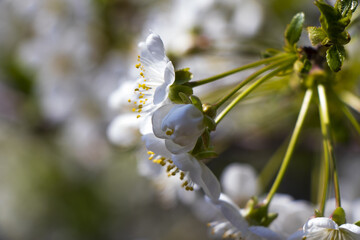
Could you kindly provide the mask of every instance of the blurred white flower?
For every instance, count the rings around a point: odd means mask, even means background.
[[[140,51],[140,55],[138,59],[139,63],[135,66],[141,70],[140,75],[141,77],[137,80],[132,99],[128,99],[128,102],[135,104],[133,111],[138,113],[137,117],[141,117],[141,113],[150,113],[154,111],[163,104],[168,101],[169,86],[175,81],[175,71],[172,62],[167,58],[162,40],[157,34],[152,33],[147,37],[146,41],[139,44]]]
[[[360,227],[354,224],[343,224],[339,226],[332,220],[328,218],[324,217],[315,218],[311,219],[303,226],[303,230],[296,233],[290,236],[289,240],[325,240],[329,239],[338,240],[360,240]]]
[[[270,229],[276,232],[280,233],[286,237],[290,236],[293,233],[302,227],[303,223],[308,220],[309,216],[313,215],[313,209],[311,205],[306,201],[294,200],[291,196],[284,194],[275,194],[270,204],[269,208],[269,212],[273,212],[278,214],[277,218],[269,225]]]
[[[193,149],[196,143],[198,138],[203,132],[205,128],[203,121],[203,115],[201,111],[191,104],[166,104],[155,111],[152,117],[152,121],[153,131],[156,136],[162,139],[165,139],[165,145],[169,151],[175,154],[187,152]]]
[[[260,226],[250,226],[246,220],[243,215],[244,211],[237,206],[229,197],[224,194],[221,194],[219,200],[215,201],[211,201],[220,209],[223,217],[208,224],[212,229],[212,234],[216,237],[220,236],[224,238],[229,238],[245,240],[261,240],[265,239],[270,240],[280,240],[284,238],[266,227]]]
[[[221,177],[221,183],[224,193],[230,197],[233,201],[241,206],[247,202],[251,197],[256,195],[258,192],[257,176],[255,170],[251,165],[247,164],[234,163],[227,166],[224,170]]]
[[[139,139],[140,135],[138,129],[139,131],[139,120],[135,118],[135,114],[131,113],[126,113],[128,114],[121,114],[116,117],[107,128],[107,135],[109,140],[114,144],[118,146],[125,147],[129,147],[135,145]]]

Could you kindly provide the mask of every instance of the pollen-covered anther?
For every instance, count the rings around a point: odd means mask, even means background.
[[[139,63],[135,65],[136,68],[140,68],[141,67],[141,63]]]
[[[166,135],[171,136],[174,132],[174,130],[172,129],[167,129],[165,133]]]

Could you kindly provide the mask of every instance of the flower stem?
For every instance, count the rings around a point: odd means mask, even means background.
[[[286,153],[279,171],[277,176],[266,198],[264,204],[269,205],[272,199],[280,185],[288,166],[292,155],[302,127],[307,113],[310,105],[313,93],[312,89],[308,89],[305,94],[301,108],[298,117],[296,124],[289,143]]]
[[[332,164],[332,167],[334,183],[335,192],[336,204],[337,207],[341,207],[341,202],[340,191],[339,182],[336,164],[336,161],[331,141],[330,134],[330,123],[328,110],[326,94],[324,86],[320,83],[318,86],[318,93],[320,105],[319,106],[320,118],[321,126],[323,134],[324,149],[326,148],[327,153],[329,158],[330,164]]]
[[[287,62],[286,65],[275,70],[264,76],[260,78],[245,90],[242,92],[228,105],[223,110],[215,119],[215,123],[218,124],[227,114],[233,108],[234,108],[237,103],[249,94],[257,87],[265,81],[275,76],[280,72],[287,68],[289,65]],[[250,81],[249,78],[243,81]],[[237,93],[234,91],[232,91],[232,94]],[[226,102],[224,101],[219,101],[222,102]],[[255,78],[254,76],[252,79]],[[271,65],[267,66],[270,67],[270,66]],[[274,67],[273,65],[272,68]],[[268,70],[271,68],[267,69]]]
[[[189,82],[190,87],[195,87],[199,86],[218,80],[230,75],[249,69],[265,64],[270,63],[277,60],[286,58],[290,55],[288,54],[279,54],[279,55],[272,57],[263,59],[240,67],[214,76],[204,79],[192,82]]]
[[[324,137],[323,139],[323,154],[324,160],[323,167],[324,165],[323,172],[323,181],[321,197],[319,209],[319,212],[320,216],[324,216],[325,207],[327,196],[329,182],[330,162],[328,149],[327,147],[327,143]],[[322,124],[321,127],[321,128],[323,136],[324,136],[326,130],[324,128]]]
[[[354,94],[348,91],[344,91],[340,94],[339,95],[339,99],[340,97],[341,101],[345,103],[353,109],[359,113],[360,113],[360,98]]]
[[[353,115],[346,106],[342,105],[342,109],[344,113],[347,117],[351,123],[352,123],[358,134],[360,135],[360,125],[356,118]]]
[[[215,109],[217,109],[221,106],[244,86],[251,81],[263,73],[276,67],[284,63],[285,62],[287,62],[292,59],[296,59],[292,56],[291,58],[285,58],[278,60],[267,66],[262,68],[259,70],[255,72],[241,82],[236,86],[234,88],[231,92],[222,98],[214,105],[215,107]]]

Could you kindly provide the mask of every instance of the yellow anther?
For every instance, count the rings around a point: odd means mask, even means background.
[[[135,89],[133,90],[135,91],[139,91],[139,89],[137,88]]]
[[[144,79],[144,73],[142,72],[140,72],[140,74]]]
[[[144,97],[144,95],[140,95],[139,97],[140,99]]]
[[[140,118],[142,116],[138,115],[137,114],[137,118]]]
[[[151,151],[148,151],[147,154],[152,155],[155,153]]]
[[[128,99],[129,104],[131,101],[131,99]]]
[[[132,108],[132,111],[135,112],[137,110],[134,108]]]
[[[132,102],[135,104],[137,104],[137,101]]]
[[[185,174],[186,173],[182,172],[180,174],[180,180],[183,180],[185,176]]]
[[[184,181],[186,182],[183,182],[181,186],[184,187],[188,185],[188,181]]]
[[[139,63],[135,65],[136,68],[140,68],[141,64],[142,63]]]
[[[151,156],[147,159],[152,160],[153,160],[154,156]]]
[[[140,104],[138,107],[138,108],[142,108],[144,106]],[[142,102],[141,100],[140,103]]]
[[[166,133],[165,131],[166,135],[171,136],[173,134],[174,130],[170,129],[171,130],[167,130]]]

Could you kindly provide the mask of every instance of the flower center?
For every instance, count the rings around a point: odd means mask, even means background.
[[[184,172],[177,168],[171,159],[166,158],[159,155],[157,155],[153,152],[151,151],[147,151],[148,155],[149,155],[148,159],[157,164],[162,165],[160,166],[166,167],[166,171],[168,175],[168,177],[175,176],[179,173],[179,178],[182,182],[181,187],[188,191],[193,191],[194,189],[194,184],[191,180],[187,173]]]

